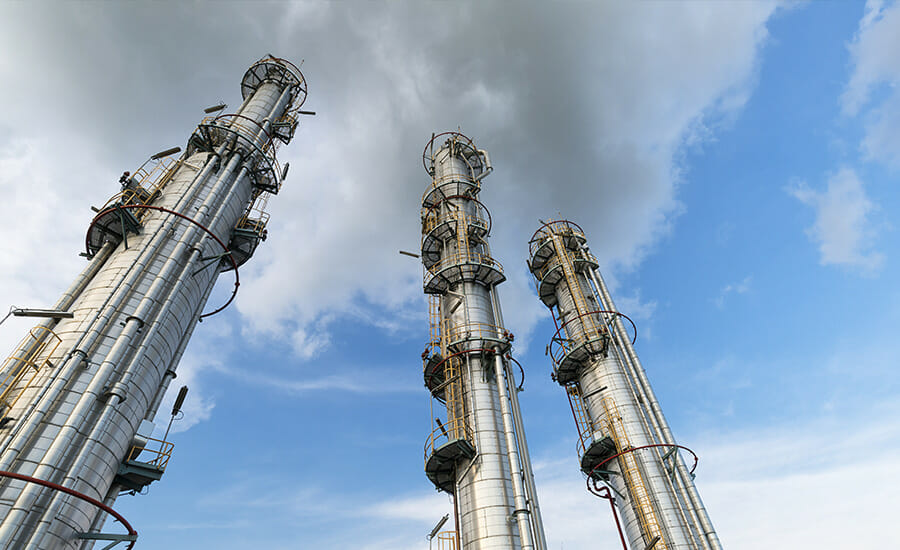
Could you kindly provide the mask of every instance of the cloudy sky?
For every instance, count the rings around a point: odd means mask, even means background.
[[[0,306],[49,307],[82,266],[83,237],[92,211],[118,189],[117,177],[159,150],[184,143],[206,107],[221,101],[238,106],[240,77],[251,63],[268,52],[301,64],[310,86],[306,107],[315,111],[280,157],[292,169],[281,193],[270,202],[269,239],[242,271],[237,305],[199,326],[173,385],[190,384],[187,413],[177,425],[175,456],[165,477],[144,496],[122,497],[116,505],[141,533],[139,548],[338,548],[422,550],[432,524],[451,508],[447,496],[435,493],[422,472],[422,446],[431,425],[419,358],[428,331],[419,264],[397,252],[418,247],[420,198],[429,180],[421,165],[421,150],[433,132],[459,128],[490,152],[495,168],[481,195],[493,214],[492,249],[509,274],[500,298],[528,377],[521,399],[551,549],[614,548],[618,544],[607,504],[587,494],[576,466],[574,426],[563,391],[551,382],[544,350],[552,324],[526,272],[527,241],[542,219],[566,216],[584,227],[618,304],[640,326],[637,347],[677,438],[700,454],[697,483],[727,549],[880,547],[900,489],[899,342],[894,329],[900,321],[900,237],[891,213],[900,209],[897,180],[900,156],[900,4],[878,2],[667,2],[547,3],[507,2],[1,3],[0,13],[0,217]],[[10,319],[0,329],[0,341],[8,350],[29,326]],[[224,302],[232,282],[226,275],[211,300]]]

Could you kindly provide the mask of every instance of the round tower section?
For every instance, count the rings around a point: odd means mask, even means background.
[[[649,383],[637,376],[639,366],[622,322],[624,317],[598,288],[600,278],[597,259],[590,253],[584,233],[578,225],[568,221],[554,221],[541,225],[529,243],[529,268],[535,278],[539,299],[552,310],[557,329],[548,348],[554,365],[553,378],[566,389],[579,434],[578,449],[581,468],[593,484],[605,483],[613,489],[630,546],[634,548],[681,549],[717,548],[714,532],[708,537],[712,525],[703,525],[704,510],[696,508],[686,484],[693,488],[692,478],[686,479],[681,475],[684,465],[674,443],[666,438],[661,413],[650,408]]]
[[[424,270],[423,290],[429,295],[431,315],[431,339],[424,355],[425,382],[432,395],[432,416],[436,425],[425,446],[425,473],[438,489],[454,494],[459,513],[459,549],[512,548],[544,548],[536,497],[522,480],[531,475],[527,457],[523,457],[524,432],[516,427],[519,403],[510,394],[510,378],[507,357],[511,349],[512,335],[503,327],[495,287],[506,279],[500,264],[492,257],[488,241],[491,225],[490,213],[478,198],[482,178],[491,171],[489,156],[458,131],[434,135],[423,155],[425,167],[432,180],[423,197],[421,254]]]
[[[306,86],[301,74],[274,57],[258,61],[270,68],[281,64],[289,78],[260,77],[247,91],[240,115],[204,118],[180,157],[171,157],[178,149],[160,153],[120,179],[123,188],[99,210],[87,229],[85,253],[91,264],[55,306],[70,315],[41,324],[4,363],[2,391],[5,422],[0,429],[0,470],[42,482],[0,477],[0,547],[31,549],[80,548],[106,536],[99,531],[106,513],[89,499],[111,506],[122,490],[138,491],[161,476],[171,454],[171,443],[155,440],[156,452],[148,448],[153,418],[197,322],[228,304],[205,305],[220,272],[232,270],[237,292],[239,265],[247,261],[266,236],[264,202],[280,187],[282,174],[274,156],[279,142],[272,132],[272,122],[283,119]],[[87,499],[75,498],[54,487],[76,492]]]

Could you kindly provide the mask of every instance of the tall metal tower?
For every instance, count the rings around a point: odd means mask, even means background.
[[[424,266],[424,292],[429,295],[431,338],[423,356],[425,382],[431,393],[431,417],[435,426],[425,444],[425,472],[437,488],[455,496],[457,534],[440,538],[452,549],[546,549],[546,544],[514,379],[510,364],[512,335],[504,328],[496,286],[505,280],[501,265],[491,257],[487,239],[490,232],[490,213],[478,199],[482,179],[492,171],[488,154],[459,132],[447,132],[432,136],[423,153],[423,164],[432,181],[422,200],[422,238],[421,255]],[[442,408],[446,419],[439,419]]]
[[[86,238],[88,265],[54,306],[53,317],[35,327],[4,364],[0,376],[0,518],[0,548],[33,549],[90,548],[96,540],[133,542],[137,534],[126,524],[128,535],[97,533],[119,492],[138,491],[162,475],[173,446],[160,440],[148,440],[155,415],[198,320],[222,310],[227,303],[202,313],[220,271],[233,271],[235,293],[238,286],[238,267],[249,259],[266,235],[267,214],[262,210],[269,196],[278,192],[288,167],[280,168],[275,154],[279,144],[291,141],[299,114],[312,114],[298,109],[306,98],[306,81],[295,65],[269,55],[250,66],[241,83],[243,102],[234,114],[213,115],[203,120],[191,135],[184,154],[173,160],[180,147],[153,156],[135,172],[122,175],[122,191],[111,198],[92,220]],[[226,106],[206,110],[215,114]]]
[[[676,443],[622,321],[628,318],[617,311],[580,227],[570,221],[554,221],[542,225],[531,238],[529,267],[536,280],[540,300],[551,309],[558,328],[548,347],[554,366],[554,379],[566,389],[579,434],[578,452],[589,489],[597,495],[618,503],[630,548],[663,550],[688,549],[718,550],[721,545],[693,482],[693,468],[689,471],[678,449],[690,451]]]

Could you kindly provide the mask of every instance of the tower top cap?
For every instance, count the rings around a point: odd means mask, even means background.
[[[243,78],[241,84],[242,97],[245,99],[252,95],[263,82],[274,82],[291,88],[293,96],[290,110],[296,110],[304,103],[307,93],[307,84],[305,78],[297,66],[287,60],[269,55],[267,55],[256,62],[248,69]]]

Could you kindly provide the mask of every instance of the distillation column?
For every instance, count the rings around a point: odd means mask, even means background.
[[[432,181],[422,202],[422,259],[424,266],[424,290],[430,299],[431,339],[423,355],[425,382],[431,393],[433,428],[425,447],[425,473],[438,489],[455,495],[458,541],[451,539],[451,548],[463,550],[510,549],[543,550],[546,546],[530,462],[511,365],[511,334],[504,329],[496,287],[505,280],[501,265],[491,257],[487,239],[490,231],[490,214],[478,198],[482,179],[492,170],[488,155],[468,138],[454,131],[433,136],[422,157]],[[446,420],[440,421],[441,408]]]
[[[91,262],[53,308],[66,314],[46,321],[31,331],[2,367],[0,385],[0,548],[33,549],[90,548],[96,540],[135,540],[136,533],[122,539],[98,531],[106,516],[96,502],[110,506],[122,491],[138,491],[160,476],[171,454],[171,443],[148,441],[154,417],[197,322],[225,306],[202,312],[220,272],[233,271],[237,291],[237,271],[266,236],[266,215],[262,210],[269,195],[277,193],[287,170],[278,165],[275,155],[278,144],[290,142],[297,124],[296,117],[306,96],[306,83],[300,71],[288,61],[268,56],[253,64],[241,81],[243,103],[235,113],[206,117],[190,137],[185,152],[175,160],[179,147],[153,156],[136,171],[122,176],[122,189],[94,216],[87,233],[85,254]]]
[[[551,310],[558,328],[548,348],[554,364],[554,379],[566,389],[579,434],[578,449],[582,471],[588,478],[588,486],[594,493],[617,502],[630,548],[665,550],[687,549],[718,550],[721,546],[680,452],[671,432],[636,354],[622,319],[628,318],[618,312],[598,271],[598,262],[588,249],[585,236],[580,227],[570,221],[555,221],[543,224],[531,238],[529,268],[536,279],[539,297]]]

